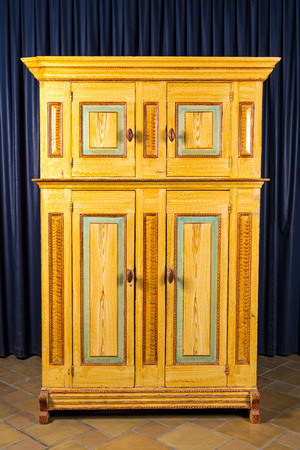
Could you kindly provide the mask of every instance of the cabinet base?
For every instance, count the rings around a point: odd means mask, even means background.
[[[196,389],[188,388],[184,389],[162,388],[155,389],[137,388],[127,389],[42,389],[40,396],[40,423],[45,424],[48,420],[48,415],[49,411],[62,410],[87,410],[158,409],[194,409],[217,408],[227,408],[250,409],[250,421],[254,423],[259,423],[259,393],[256,389],[212,388],[202,388]]]

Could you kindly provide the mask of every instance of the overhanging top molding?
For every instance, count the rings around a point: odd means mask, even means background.
[[[280,58],[270,57],[72,57],[38,56],[27,58],[22,58],[22,61],[28,68],[38,81],[74,80],[112,80],[116,81],[135,80],[182,80],[193,81],[206,80],[225,81],[244,80],[263,81],[267,78]]]

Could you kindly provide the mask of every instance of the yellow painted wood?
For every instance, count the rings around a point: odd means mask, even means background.
[[[166,226],[166,190],[151,189],[147,190],[137,189],[136,257],[136,346],[136,386],[153,387],[164,386],[165,354],[165,264],[166,244],[165,240]],[[149,236],[149,228],[147,231],[147,218],[152,218],[157,225],[157,236],[153,236],[152,242],[147,241],[147,233]],[[148,354],[152,352],[155,346],[156,360],[149,364]],[[157,326],[153,328],[153,321],[150,328],[148,318],[157,317]],[[149,279],[155,283],[154,289],[147,285]],[[146,260],[147,252],[151,254],[150,258]],[[156,272],[155,277],[148,272]],[[152,293],[154,298],[149,297]]]
[[[140,178],[162,178],[166,176],[166,82],[136,82],[136,128],[137,132],[136,149],[136,176]]]
[[[210,333],[211,319],[210,314],[211,292],[211,235],[211,223],[199,224],[195,223],[191,224],[184,224],[183,239],[183,266],[184,280],[189,279],[192,285],[186,284],[183,289],[183,355],[210,355]]]
[[[38,56],[29,58],[22,58],[23,62],[39,81],[48,80],[113,80],[117,81],[124,80],[168,80],[172,79],[196,81],[203,80],[255,80],[264,81],[269,75],[280,58],[267,57],[169,57],[60,57]]]
[[[117,224],[90,223],[90,240],[89,245],[90,267],[89,269],[90,279],[90,356],[118,356],[118,235]]]
[[[69,95],[70,91],[70,82],[40,82],[40,146],[41,148],[40,171],[41,176],[61,179],[70,177],[71,173],[70,167],[71,147],[71,120],[70,99]]]
[[[101,83],[73,82],[71,88],[73,93],[72,110],[72,153],[73,161],[72,176],[79,177],[90,177],[135,176],[135,137],[130,143],[127,139],[126,135],[128,128],[135,130],[135,87],[134,83],[113,83],[105,82]],[[83,137],[80,133],[81,123],[83,119],[80,113],[80,104],[106,107],[110,107],[123,105],[125,109],[125,124],[122,122],[123,132],[117,129],[118,134],[117,139],[118,145],[122,141],[126,150],[124,155],[118,156],[81,155],[80,150]],[[104,124],[98,123],[95,131],[94,123],[94,119],[89,119],[93,126],[90,134],[90,143],[94,146],[100,140],[102,149],[109,143],[116,145],[115,124],[115,116],[109,119],[109,123]],[[111,131],[113,128],[113,138],[105,131]],[[104,133],[103,137],[99,136],[99,132]]]
[[[126,242],[124,246],[127,268],[134,269],[134,242],[135,192],[88,192],[74,191],[72,194],[73,210],[72,220],[73,226],[73,352],[73,362],[74,368],[73,387],[80,387],[88,386],[95,387],[129,387],[134,385],[134,279],[130,284],[125,280],[126,297],[126,308],[127,312],[124,316],[124,339],[126,347],[126,355],[125,364],[118,365],[112,363],[108,365],[102,364],[95,365],[83,364],[82,359],[82,345],[81,334],[82,330],[81,287],[81,240],[80,215],[126,215],[126,224],[125,235]],[[105,261],[114,264],[109,254],[117,244],[114,229],[110,229],[111,235],[108,239],[107,245],[102,256],[102,265]],[[111,302],[111,293],[113,296],[115,287],[105,285],[104,289]],[[110,276],[102,273],[102,279],[103,283],[110,283],[112,280]],[[91,265],[97,267],[100,256],[94,255],[96,261],[92,261]],[[107,343],[101,350],[107,352],[112,348],[107,348],[112,344]],[[106,329],[111,338],[113,331],[110,324]],[[116,309],[113,302],[109,312],[114,313]],[[116,322],[112,319],[112,325]],[[98,336],[98,342],[102,338]]]
[[[185,112],[185,149],[204,148],[212,148],[213,144],[213,113],[209,111],[204,112]]]
[[[171,142],[168,138],[167,151],[167,176],[174,176],[187,177],[196,176],[206,176],[210,174],[214,176],[230,176],[231,170],[229,166],[230,146],[230,124],[231,120],[230,105],[230,99],[231,83],[181,83],[168,83],[167,94],[168,110],[167,129],[170,130],[171,128],[175,130],[175,139]],[[191,147],[191,140],[194,141],[195,128],[194,121],[188,120],[181,132],[179,128],[180,124],[178,118],[177,105],[180,104],[190,106],[212,106],[220,105],[221,110],[220,115],[220,126],[218,131],[220,143],[218,155],[210,156],[207,155],[203,156],[180,156],[176,154],[176,148],[179,148],[180,142],[183,138],[187,149]],[[188,138],[181,136],[184,131],[186,131]],[[202,142],[197,142],[198,148]],[[186,128],[190,124],[190,129]]]
[[[89,112],[89,144],[91,148],[116,148],[118,140],[118,125],[117,121],[118,117],[116,112],[108,112],[104,113],[98,112]]]
[[[219,273],[219,287],[217,336],[217,342],[218,352],[217,363],[195,364],[187,364],[181,365],[175,362],[174,347],[176,338],[175,323],[175,305],[176,299],[175,295],[176,279],[177,275],[175,271],[175,281],[172,283],[167,283],[167,327],[166,350],[166,387],[191,386],[226,386],[225,366],[227,361],[227,280],[228,254],[228,216],[229,192],[201,192],[197,191],[189,192],[175,192],[169,191],[167,195],[167,267],[176,270],[175,253],[175,215],[201,215],[218,214],[221,221],[219,264],[222,269]],[[197,288],[198,284],[198,280],[193,285],[193,289]],[[190,254],[190,258],[194,258],[194,254]]]

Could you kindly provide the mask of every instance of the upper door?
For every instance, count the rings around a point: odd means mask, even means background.
[[[111,82],[76,82],[72,84],[72,108],[72,176],[79,177],[130,177],[135,176],[135,83]]]
[[[132,387],[134,383],[134,251],[135,234],[134,229],[135,193],[130,191],[124,192],[78,191],[72,193],[73,211],[72,219],[73,229],[72,235],[73,243],[73,362],[74,369],[73,387]]]
[[[231,172],[230,143],[230,101],[231,83],[206,82],[192,83],[168,83],[167,92],[167,128],[168,132],[167,147],[167,175],[187,177],[200,176],[217,177],[230,176]]]
[[[167,319],[166,360],[166,387],[186,387],[199,386],[203,387],[218,386],[226,386],[227,334],[228,227],[228,215],[229,193],[225,191],[213,192],[178,192],[167,193]]]

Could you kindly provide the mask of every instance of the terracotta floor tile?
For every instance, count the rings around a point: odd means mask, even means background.
[[[39,401],[38,397],[34,397],[34,398],[27,400],[23,402],[18,403],[18,407],[23,409],[28,412],[36,416],[39,416],[40,409],[39,406]]]
[[[81,444],[89,448],[93,448],[110,440],[110,437],[99,431],[95,430],[90,430],[78,436],[76,436],[75,440]]]
[[[260,376],[264,375],[273,369],[271,369],[262,365],[259,365],[257,368],[257,375]]]
[[[84,432],[89,430],[90,428],[86,425],[74,420],[64,419],[60,419],[48,423],[47,425],[43,426],[38,423],[29,426],[22,429],[23,432],[35,439],[39,441],[48,446],[53,446],[63,441],[71,438]]]
[[[0,366],[0,378],[1,378],[13,373],[12,371],[7,368],[6,368],[2,366]]]
[[[72,440],[70,440],[68,441],[63,443],[55,446],[51,448],[54,448],[58,450],[81,450],[86,447],[84,447],[78,443]]]
[[[273,391],[267,388],[265,388],[260,391],[261,396],[260,399],[260,406],[271,410],[281,412],[296,405],[299,401],[291,396],[275,391]]]
[[[269,389],[277,391],[283,393],[288,393],[294,389],[296,387],[294,386],[284,382],[278,381],[273,381],[266,387]]]
[[[227,420],[221,417],[209,415],[202,414],[201,416],[197,418],[192,420],[192,422],[202,426],[210,429],[213,430],[220,426],[226,424]]]
[[[169,448],[160,443],[140,434],[134,432],[130,432],[110,441],[97,448],[105,450],[164,450]]]
[[[183,450],[199,450],[201,447],[201,450],[207,450],[214,449],[224,444],[230,440],[228,437],[224,436],[200,426],[194,423],[189,422],[168,433],[157,439],[161,442],[173,448]]]
[[[300,371],[298,370],[292,369],[282,366],[277,368],[273,369],[266,374],[264,376],[271,379],[281,381],[295,386],[299,386],[300,384]]]
[[[260,407],[259,409],[260,419],[260,423],[267,423],[273,419],[277,416],[279,415],[278,411],[273,411],[266,409]]]
[[[15,444],[9,447],[9,450],[36,450],[45,449],[46,447],[40,443],[30,438]]]
[[[154,414],[150,416],[153,419],[163,424],[174,428],[183,424],[196,418],[200,414],[194,413],[176,413],[176,410],[174,413]]]
[[[250,450],[255,448],[257,447],[249,446],[249,445],[236,440],[233,440],[223,445],[220,450]]]
[[[154,439],[171,430],[172,428],[152,420],[150,420],[150,421],[144,424],[137,428],[136,429],[135,431],[143,434]]]
[[[8,384],[1,381],[0,382],[0,395],[1,397],[6,394],[17,391],[15,388],[9,385]]]
[[[0,423],[0,435],[1,439],[0,443],[1,447],[0,448],[3,448],[9,445],[22,441],[26,439],[26,435],[16,430],[10,426],[3,423]]]
[[[41,375],[41,367],[37,367],[34,365],[32,365],[24,363],[18,363],[14,365],[12,364],[9,368],[19,373],[28,377],[32,377]]]
[[[0,401],[0,420],[18,413],[20,412],[20,409],[1,400]]]
[[[13,416],[6,419],[5,420],[8,424],[13,426],[14,428],[21,429],[26,426],[31,424],[37,422],[37,417],[32,415],[25,412],[21,412],[20,414],[17,414]]]
[[[292,360],[285,364],[284,366],[292,369],[300,370],[300,358],[297,360]]]
[[[17,384],[16,386],[20,389],[21,389],[36,396],[37,396],[40,394],[41,386],[41,377],[39,376],[37,377],[31,378],[22,382],[18,383]]]
[[[16,404],[29,399],[33,397],[33,395],[26,392],[19,390],[21,391],[17,390],[19,391],[13,392],[3,396],[3,399],[8,402]]]
[[[300,358],[300,354],[292,354],[286,357],[289,359],[292,360],[298,360],[299,362]]]
[[[284,445],[280,444],[276,442],[272,442],[271,444],[263,448],[270,450],[289,450],[287,449],[289,448]]]
[[[272,380],[269,379],[262,376],[258,376],[257,379],[257,385],[258,389],[262,389],[261,388],[266,386],[271,383],[272,383]]]
[[[300,399],[300,387],[299,387],[295,389],[292,391],[291,391],[290,395],[292,396]]]
[[[253,424],[246,418],[238,418],[218,428],[218,432],[226,435],[246,443],[260,448],[266,445],[271,441],[275,439],[285,432],[284,430],[277,427],[271,424]]]
[[[295,449],[300,450],[300,434],[298,433],[292,432],[288,432],[282,436],[279,438],[278,438],[276,442],[283,443],[281,444],[287,445]]]
[[[258,364],[259,366],[263,366],[267,368],[272,369],[277,367],[287,362],[287,358],[282,356],[277,356],[271,357],[263,355],[259,355],[258,358]]]
[[[126,415],[97,415],[91,416],[83,420],[83,422],[108,434],[114,437],[118,436],[131,430],[136,427],[145,423],[148,419],[142,416]]]
[[[16,383],[23,381],[27,379],[27,377],[21,374],[14,372],[9,372],[11,373],[1,378],[1,382],[2,381],[10,385],[14,385]]]
[[[287,428],[295,432],[300,433],[300,410],[298,409],[292,409],[281,416],[273,420],[272,423],[273,423],[279,426]]]

